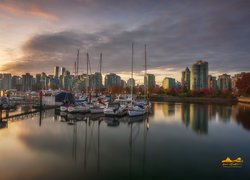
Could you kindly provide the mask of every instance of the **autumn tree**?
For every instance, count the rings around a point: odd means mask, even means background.
[[[238,89],[239,93],[239,94],[246,95],[250,95],[250,73],[246,73],[245,74],[244,73],[240,79],[239,77],[237,81],[236,82],[236,88]]]

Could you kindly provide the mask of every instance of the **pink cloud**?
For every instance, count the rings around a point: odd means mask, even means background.
[[[3,10],[4,12],[18,16],[33,16],[42,18],[50,20],[57,20],[58,18],[54,15],[52,14],[47,12],[40,7],[36,4],[35,3],[31,3],[28,5],[22,6],[14,4],[13,1],[4,1],[0,3],[0,10]]]

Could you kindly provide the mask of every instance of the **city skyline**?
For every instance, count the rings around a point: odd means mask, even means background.
[[[5,0],[0,2],[0,32],[1,36],[0,53],[0,73],[8,72],[19,75],[28,72],[32,74],[44,72],[52,75],[54,65],[62,66],[73,72],[73,68],[77,50],[80,49],[80,67],[79,72],[85,73],[86,53],[89,52],[93,72],[98,71],[99,54],[103,52],[103,73],[113,72],[119,75],[124,79],[130,78],[131,60],[131,43],[135,42],[135,55],[134,76],[137,81],[143,82],[144,68],[144,44],[147,44],[148,73],[155,74],[157,83],[161,82],[164,77],[173,77],[181,82],[181,71],[186,67],[190,67],[196,61],[201,59],[209,63],[209,71],[211,75],[217,76],[224,73],[233,74],[249,70],[250,66],[248,62],[250,57],[249,48],[250,26],[248,22],[250,9],[247,1],[193,1],[183,2],[169,1],[165,2],[147,1],[97,1],[64,1],[56,0],[52,1],[22,0],[17,1]]]

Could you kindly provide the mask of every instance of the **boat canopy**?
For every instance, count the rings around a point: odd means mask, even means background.
[[[75,103],[75,99],[73,95],[73,94],[66,92],[62,92],[58,94],[55,96],[55,101],[58,102],[62,102]]]

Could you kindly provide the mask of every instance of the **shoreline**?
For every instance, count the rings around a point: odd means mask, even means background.
[[[226,103],[235,104],[239,102],[242,103],[250,103],[250,97],[246,97],[230,98],[220,98],[214,97],[216,98],[206,97],[187,97],[169,96],[154,96],[150,97],[150,100],[154,102],[158,101],[159,102],[186,102],[193,103],[218,103],[224,104]]]

